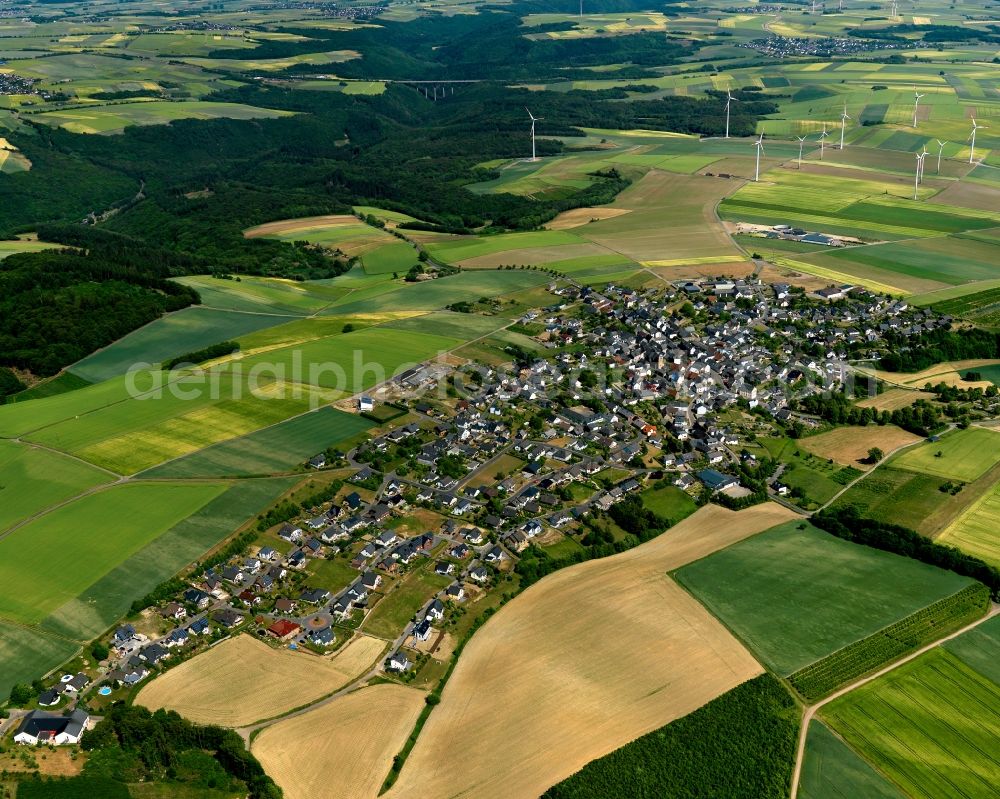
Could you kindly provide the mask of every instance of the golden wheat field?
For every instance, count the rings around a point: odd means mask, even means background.
[[[136,697],[136,703],[153,710],[163,708],[174,710],[193,722],[231,727],[245,726],[257,721],[275,717],[319,699],[339,689],[371,667],[383,652],[384,642],[367,636],[358,636],[329,658],[283,649],[275,649],[249,635],[238,635],[168,671],[145,686]]]
[[[771,502],[739,513],[708,505],[658,538],[622,554],[564,569],[543,579],[506,605],[471,639],[443,693],[440,705],[432,712],[394,788],[386,796],[392,799],[473,797],[484,799],[536,796],[596,758],[695,709],[762,671],[761,666],[717,620],[666,575],[669,571],[794,517],[794,513]]]
[[[394,684],[376,684],[336,698],[313,710],[277,723],[265,729],[253,742],[252,751],[283,790],[285,799],[312,799],[325,796],[341,799],[371,799],[375,796],[424,705],[424,692]]]

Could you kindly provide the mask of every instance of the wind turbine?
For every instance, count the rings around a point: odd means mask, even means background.
[[[535,141],[535,122],[540,121],[545,118],[537,118],[533,116],[529,109],[525,108],[531,120],[531,125],[532,161],[537,161]]]
[[[971,165],[974,161],[974,154],[976,131],[981,128],[986,128],[986,126],[981,126],[977,124],[974,117],[972,120],[972,131],[970,137],[971,141],[970,158],[969,162]]]
[[[946,141],[936,140],[939,145],[939,152],[937,158],[937,173],[940,173],[941,160],[944,146],[947,142]]]
[[[918,93],[915,88],[915,99],[913,117],[913,127],[917,129],[917,120],[919,100],[926,95]]]
[[[801,169],[801,165],[803,146],[806,136],[799,136],[795,138],[797,138],[799,142],[798,169]]]
[[[923,162],[926,152],[916,155],[917,162],[916,165],[914,189],[914,194],[913,199],[917,201],[918,195],[918,187],[922,171]]]
[[[926,146],[924,146],[923,150],[920,154],[919,175],[919,181],[922,183],[924,172],[924,162],[929,153],[926,148]]]
[[[759,139],[753,144],[757,148],[756,157],[755,177],[753,181],[758,182],[759,180],[759,170],[761,154],[763,150],[762,140],[764,134],[761,132]]]
[[[825,140],[829,135],[826,127],[826,123],[824,122],[823,130],[819,138],[821,146],[821,160],[823,160],[825,149]]]
[[[731,92],[727,89],[727,101],[725,106],[726,116],[725,138],[729,139],[730,121],[730,107],[732,102],[737,101],[731,94]]]
[[[840,146],[840,150],[844,150],[844,140],[846,124],[846,120],[851,119],[847,112],[847,105],[845,100],[843,111],[841,117],[841,127]]]

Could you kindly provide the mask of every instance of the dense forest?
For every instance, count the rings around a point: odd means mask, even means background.
[[[788,794],[800,716],[793,698],[776,678],[766,673],[730,691],[687,716],[642,737],[593,762],[543,794],[543,799],[584,799],[627,796],[631,799],[694,799],[701,796],[716,799],[784,799]]]
[[[152,263],[140,267],[129,263],[121,250],[104,251],[99,248],[87,255],[71,250],[18,254],[0,262],[0,351],[3,364],[30,371],[36,375],[47,376],[162,315],[199,301],[193,289],[165,280]]]
[[[483,82],[462,84],[440,102],[429,101],[413,86],[391,83],[383,95],[370,96],[301,90],[292,79],[238,85],[205,98],[293,112],[290,116],[267,120],[180,120],[169,125],[133,127],[116,136],[80,135],[31,121],[7,136],[33,163],[31,171],[0,175],[0,239],[35,230],[43,240],[77,248],[77,252],[15,257],[0,264],[0,364],[47,376],[160,314],[198,300],[191,291],[174,291],[162,278],[185,273],[245,273],[305,279],[335,278],[351,266],[342,253],[313,245],[243,237],[246,228],[277,219],[348,212],[356,205],[375,205],[407,213],[435,229],[492,232],[534,229],[566,209],[610,202],[630,181],[614,170],[591,174],[588,186],[556,190],[537,197],[471,192],[468,184],[497,176],[479,163],[526,156],[530,150],[525,104],[540,117],[538,149],[541,155],[559,154],[587,127],[616,129],[653,128],[696,134],[718,134],[725,126],[724,99],[719,96],[650,98],[649,86],[593,92],[530,91],[504,86],[500,63],[535,76],[559,72],[560,79],[571,77],[562,67],[624,61],[634,65],[665,64],[689,52],[691,45],[646,33],[594,39],[534,40],[524,38],[517,15],[546,10],[543,2],[492,9],[477,15],[440,16],[342,31],[311,30],[308,41],[267,40],[253,54],[258,59],[343,48],[358,49],[364,57],[337,66],[406,79],[455,75]],[[731,129],[738,135],[750,134],[760,116],[776,111],[774,103],[745,92],[733,110]],[[617,11],[638,8],[632,0],[608,0]],[[212,54],[225,61],[241,58],[242,49]],[[66,272],[50,283],[51,272]]]
[[[925,333],[914,339],[891,333],[886,336],[887,352],[881,359],[880,366],[885,370],[897,372],[913,372],[920,371],[938,363],[951,360],[984,359],[997,358],[1000,353],[1000,334],[976,328],[957,330],[940,329]]]

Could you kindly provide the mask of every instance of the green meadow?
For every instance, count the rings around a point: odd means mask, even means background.
[[[551,280],[551,276],[528,270],[478,270],[418,283],[379,284],[366,288],[361,288],[331,306],[325,313],[348,314],[411,310],[436,310],[457,302],[478,300],[482,297],[499,297],[529,287],[541,285]]]
[[[67,500],[97,486],[110,482],[113,478],[107,473],[64,455],[29,445],[7,440],[0,440],[0,533],[53,505]]]
[[[967,578],[894,554],[850,543],[813,528],[805,522],[788,522],[678,570],[676,578],[743,640],[767,666],[786,676],[933,603],[955,593],[970,583]]]
[[[832,504],[833,509],[855,505],[867,517],[904,526],[929,535],[938,531],[941,525],[961,510],[970,500],[968,487],[954,496],[942,488],[948,480],[938,476],[897,468],[892,465],[883,465],[855,484]]]
[[[326,285],[318,281],[302,282],[274,278],[243,276],[238,280],[225,279],[199,275],[177,278],[177,281],[196,289],[201,297],[203,306],[211,309],[273,314],[279,316],[304,316],[320,310],[347,293],[337,285]]]
[[[141,489],[137,497],[144,497],[152,504],[145,520],[158,531],[152,535],[144,527],[137,547],[130,537],[129,553],[125,558],[117,547],[111,547],[107,557],[99,562],[88,553],[83,563],[93,564],[93,569],[87,573],[88,584],[71,596],[60,592],[58,607],[46,602],[47,616],[38,624],[41,630],[70,638],[85,640],[98,636],[129,610],[131,603],[200,558],[255,515],[263,510],[303,478],[297,477],[242,480],[228,485],[220,483],[139,483],[124,488]],[[118,512],[113,505],[104,509],[108,513]],[[173,502],[183,502],[183,507],[172,508]],[[201,502],[207,493],[209,501]]]
[[[116,486],[81,498],[32,521],[0,540],[0,616],[16,622],[36,624],[63,604],[73,599],[118,565],[224,491],[225,485],[206,483],[184,485],[163,483]]]
[[[224,341],[238,338],[246,334],[272,326],[283,321],[280,317],[222,311],[198,307],[192,307],[160,318],[87,357],[70,367],[71,372],[92,382],[99,382],[125,373],[136,364],[143,363],[155,369],[165,360]]]
[[[906,799],[906,795],[886,779],[828,728],[823,722],[814,719],[809,726],[799,791],[798,795],[804,799],[850,799],[855,796],[867,799]]]
[[[154,101],[95,106],[78,106],[63,110],[47,111],[34,117],[41,122],[76,133],[93,134],[110,134],[121,133],[125,128],[135,125],[159,125],[182,119],[198,119],[205,120],[219,118],[248,119],[271,119],[289,115],[285,112],[233,103],[202,101]]]
[[[352,394],[369,389],[377,383],[390,378],[404,365],[413,365],[452,349],[462,343],[462,339],[427,333],[419,337],[385,327],[373,327],[341,335],[307,342],[299,346],[278,349],[247,357],[238,362],[245,375],[260,367],[268,374],[274,373],[294,382]],[[295,375],[297,364],[301,364],[302,374]]]
[[[391,242],[364,253],[361,257],[365,273],[376,275],[397,273],[402,277],[410,268],[418,263],[418,253],[413,246],[405,242]]]
[[[0,696],[7,697],[14,685],[21,683],[29,684],[71,658],[77,652],[79,645],[65,638],[49,635],[40,631],[0,620]]]
[[[903,452],[891,462],[893,467],[952,480],[971,481],[983,475],[1000,460],[1000,433],[983,428],[972,427],[943,435],[937,442],[929,442]]]
[[[360,416],[325,407],[256,432],[210,446],[197,452],[163,464],[141,474],[145,478],[242,477],[290,471],[302,466],[309,458],[372,427],[372,422]]]

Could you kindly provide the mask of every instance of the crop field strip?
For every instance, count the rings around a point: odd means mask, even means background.
[[[944,642],[943,648],[962,661],[968,666],[1000,686],[1000,615],[995,615],[981,624],[957,637]]]
[[[820,700],[838,689],[931,642],[970,623],[985,614],[990,606],[989,589],[977,583],[863,639],[859,640],[788,676],[789,683],[810,703]]]
[[[680,569],[674,576],[749,646],[762,661],[780,675],[790,675],[860,640],[865,639],[972,584],[970,579],[893,554],[847,542],[811,527],[799,529],[806,522],[789,522]]]
[[[886,675],[838,699],[822,710],[823,719],[866,759],[896,782],[914,799],[939,799],[944,796],[974,799],[1000,796],[1000,754],[995,744],[1000,736],[1000,686],[969,668],[943,648],[936,648]]]
[[[856,753],[821,721],[813,719],[809,726],[805,757],[798,794],[801,799],[901,799],[907,799],[906,795]]]
[[[238,438],[227,440],[153,468],[141,474],[143,478],[243,477],[273,474],[292,470],[313,456],[372,427],[372,423],[359,416],[325,407]]]
[[[938,442],[930,442],[902,453],[890,461],[893,467],[954,480],[971,481],[980,477],[1000,461],[1000,433],[982,427],[972,427],[943,435]]]
[[[225,490],[193,513],[185,517],[128,557],[109,568],[103,575],[77,595],[52,611],[38,626],[41,630],[68,637],[95,638],[129,610],[131,603],[200,558],[300,481],[302,476],[237,481],[225,486]]]
[[[0,540],[0,581],[4,588],[0,600],[0,617],[28,624],[37,623],[62,604],[76,597],[117,565],[219,495],[226,486],[212,483],[184,484],[129,484],[114,486],[86,496],[35,519]]]
[[[988,490],[980,498],[955,520],[936,538],[937,542],[954,546],[978,557],[990,564],[1000,568],[1000,482]]]

